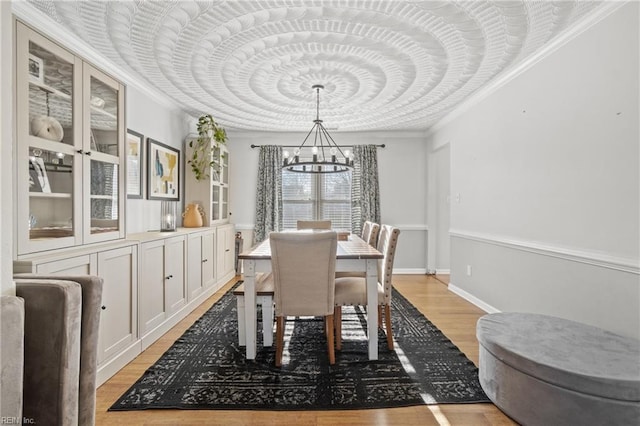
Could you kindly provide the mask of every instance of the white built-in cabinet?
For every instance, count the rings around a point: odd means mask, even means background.
[[[140,352],[136,349],[138,322],[137,308],[138,286],[138,245],[134,242],[123,240],[117,243],[99,245],[94,247],[55,251],[45,254],[39,254],[14,262],[14,273],[33,273],[47,275],[94,275],[103,278],[103,286],[97,360],[99,368],[99,377],[112,375]]]
[[[229,184],[229,175],[230,157],[229,152],[224,144],[211,150],[211,160],[219,166],[212,168],[207,179],[200,180],[196,180],[194,174],[189,171],[185,174],[185,199],[187,203],[198,203],[204,210],[204,226],[227,223],[231,216],[229,200],[230,191]],[[187,138],[185,142],[186,158],[191,158],[192,150],[188,145],[196,138]]]
[[[187,238],[187,243],[186,274],[188,298],[193,299],[200,295],[203,291],[212,286],[215,282],[215,266],[216,258],[214,257],[215,247],[215,239],[216,233],[214,228],[207,228],[206,231],[189,234]]]
[[[125,220],[124,104],[125,87],[115,79],[16,19],[15,80],[15,184],[12,196],[14,204],[14,273],[34,273],[48,275],[93,275],[104,278],[98,346],[98,385],[104,382],[222,286],[234,278],[234,226],[229,223],[229,157],[225,147],[212,153],[220,161],[220,168],[205,182],[197,182],[204,192],[200,202],[207,213],[206,226],[201,228],[181,228],[174,232],[149,232],[125,235]],[[196,186],[188,181],[193,175],[187,172],[187,203]]]
[[[216,258],[216,267],[223,277],[231,273],[235,270],[235,227],[231,224],[218,226],[217,235],[217,250],[218,254]]]
[[[140,320],[140,331],[143,336],[153,331],[186,304],[185,271],[184,263],[186,239],[184,235],[174,237],[145,242],[140,245],[140,272],[141,276],[139,296]]]
[[[131,235],[129,239],[136,239],[140,242],[138,318],[139,324],[139,334],[143,350],[166,332],[189,312],[235,276],[234,256],[235,252],[234,224],[225,224],[216,227],[180,228],[175,232],[150,232]]]
[[[15,149],[16,167],[14,199],[16,204],[15,253],[19,256],[36,252],[124,238],[125,176],[123,154],[125,128],[124,123],[125,87],[118,81],[22,23],[16,20],[15,127]]]

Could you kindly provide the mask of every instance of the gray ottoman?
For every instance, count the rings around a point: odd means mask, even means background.
[[[640,425],[640,341],[620,336],[598,328],[559,318],[536,314],[520,313],[499,313],[486,315],[480,318],[477,324],[477,337],[480,343],[479,364],[479,378],[483,389],[496,406],[517,422],[528,425]]]

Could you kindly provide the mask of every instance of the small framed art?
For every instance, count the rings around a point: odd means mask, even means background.
[[[136,199],[143,198],[143,146],[144,136],[128,128],[126,138],[127,172],[127,198],[131,198]]]
[[[164,144],[153,139],[147,137],[147,198],[153,200],[167,200],[180,201],[180,150]]]

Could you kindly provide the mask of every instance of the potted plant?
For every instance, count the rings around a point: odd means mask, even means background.
[[[218,124],[211,115],[207,114],[199,117],[197,125],[198,138],[189,142],[189,146],[192,150],[191,158],[187,162],[191,167],[191,169],[195,176],[196,180],[203,180],[210,177],[210,171],[213,169],[217,170],[219,166],[219,159],[211,155],[212,151],[221,145],[226,143],[227,137],[225,129]]]

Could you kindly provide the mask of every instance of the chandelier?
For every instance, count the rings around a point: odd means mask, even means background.
[[[288,171],[302,173],[332,173],[345,172],[353,168],[353,154],[348,150],[342,151],[330,135],[319,118],[319,97],[320,89],[324,89],[324,85],[316,84],[311,87],[316,90],[317,98],[317,111],[313,126],[305,138],[301,145],[293,150],[293,156],[287,151],[282,152],[284,159],[282,168]],[[304,148],[311,148],[311,160],[301,158],[301,153]],[[313,133],[313,145],[305,146]]]

